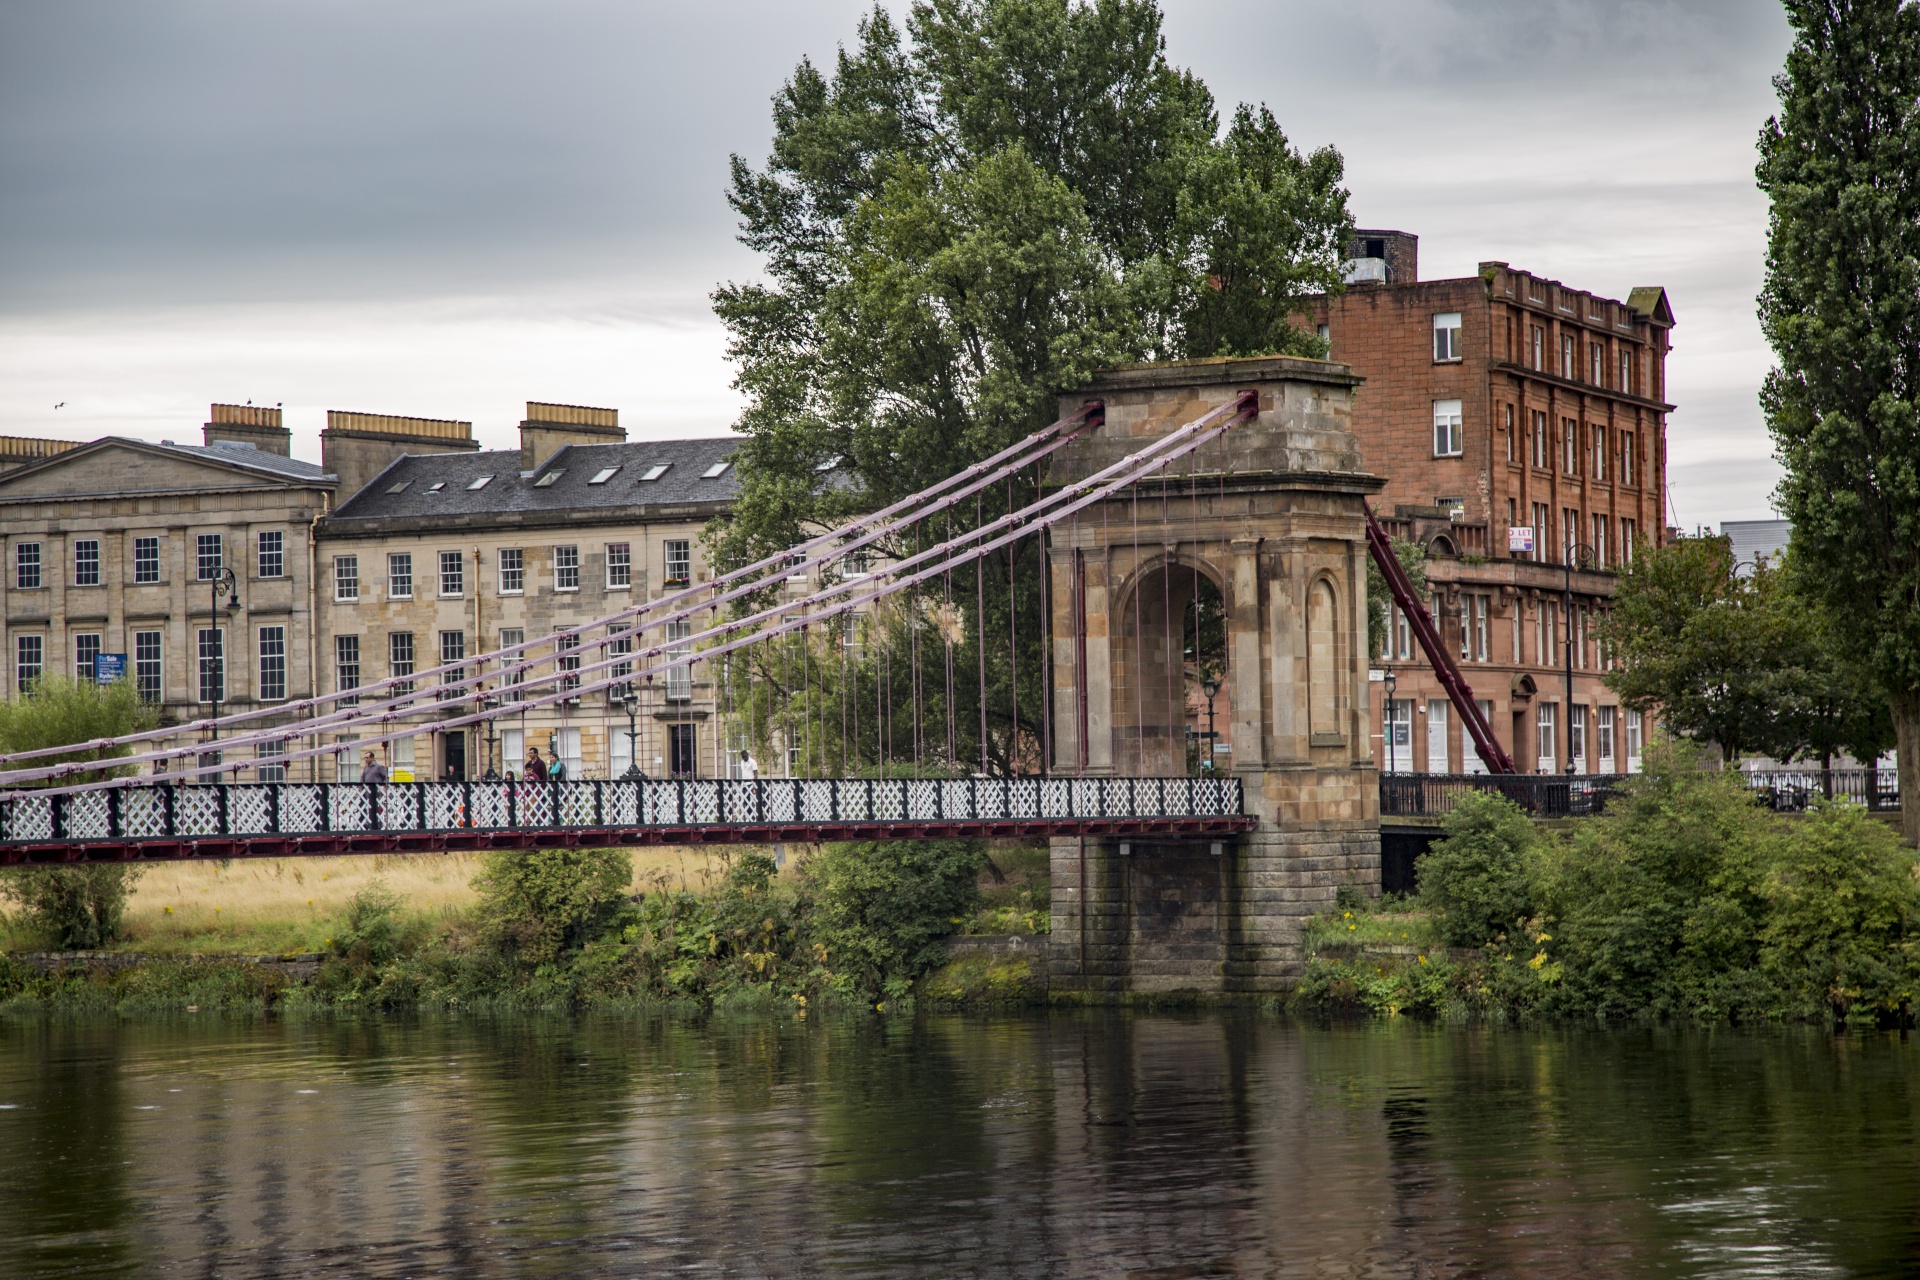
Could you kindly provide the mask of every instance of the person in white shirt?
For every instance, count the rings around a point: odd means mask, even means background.
[[[758,778],[758,767],[748,749],[743,748],[740,752],[738,775],[742,780],[753,780]]]

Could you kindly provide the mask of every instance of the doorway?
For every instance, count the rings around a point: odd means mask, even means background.
[[[440,734],[443,760],[442,779],[448,781],[463,781],[468,778],[466,740],[465,731],[445,731]]]
[[[696,774],[697,754],[696,726],[691,724],[669,725],[670,774],[675,777],[692,777]]]

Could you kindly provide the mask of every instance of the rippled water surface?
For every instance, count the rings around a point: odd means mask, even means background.
[[[1920,1051],[1905,1038],[1661,1031],[1549,1032],[1384,1025],[1324,1028],[1240,1016],[1059,1015],[923,1018],[916,1023],[686,1020],[239,1022],[193,1016],[114,1023],[0,1020],[0,1275],[383,1276],[1588,1276],[1920,1276]]]

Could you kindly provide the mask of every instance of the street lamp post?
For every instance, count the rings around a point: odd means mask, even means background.
[[[1387,771],[1390,775],[1395,773],[1397,761],[1394,728],[1394,695],[1397,685],[1397,679],[1390,664],[1384,667],[1383,686],[1385,697],[1383,707],[1383,734],[1387,751]]]
[[[223,594],[228,597],[228,612],[237,615],[241,608],[238,598],[238,584],[236,575],[230,567],[222,566],[209,581],[210,599],[210,627],[219,646],[219,653],[210,660],[214,663],[209,681],[212,711],[208,743],[217,743],[220,705],[224,691],[226,646],[220,632],[220,599]]]
[[[622,695],[621,704],[629,721],[627,735],[629,739],[629,765],[627,770],[621,775],[623,779],[632,780],[644,779],[645,775],[638,767],[637,746],[637,714],[639,707],[639,698],[636,690],[629,683]]]
[[[481,780],[491,782],[501,780],[496,758],[496,745],[498,741],[495,722],[492,713],[498,709],[500,702],[499,697],[483,694],[481,701],[482,708],[489,713],[486,723],[486,737],[488,766]]]
[[[1205,768],[1210,774],[1216,771],[1217,765],[1216,753],[1217,737],[1215,726],[1214,700],[1219,688],[1219,681],[1210,674],[1203,678],[1201,685],[1202,691],[1207,701],[1207,722]]]
[[[1565,757],[1562,773],[1572,775],[1574,767],[1572,730],[1573,720],[1573,652],[1574,632],[1571,593],[1571,574],[1577,562],[1588,567],[1598,558],[1593,546],[1578,542],[1569,542],[1563,550],[1563,578],[1564,676],[1565,697],[1563,706]]]

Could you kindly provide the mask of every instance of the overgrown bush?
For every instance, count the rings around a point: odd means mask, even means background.
[[[607,925],[624,899],[632,874],[631,856],[623,849],[548,849],[529,851],[497,851],[489,855],[483,873],[472,882],[481,899],[476,912],[484,939],[502,953],[529,965],[548,964],[581,947]]]
[[[986,856],[983,842],[971,840],[829,843],[803,868],[812,901],[809,934],[822,951],[833,985],[852,994],[902,996],[915,979],[945,959],[940,939],[953,932],[978,903],[977,878]]]
[[[1420,902],[1432,912],[1441,938],[1452,946],[1479,947],[1518,927],[1533,912],[1528,862],[1542,842],[1532,823],[1516,805],[1491,792],[1479,792],[1465,796],[1445,821],[1446,835],[1416,861]]]
[[[83,950],[100,948],[119,938],[126,904],[141,867],[111,864],[107,865],[12,868],[0,874],[0,894],[20,904],[31,926],[41,932],[49,945],[58,950]]]
[[[401,931],[398,914],[402,901],[380,880],[374,880],[359,891],[349,900],[342,927],[332,941],[333,954],[363,964],[380,965],[392,961],[400,952]]]
[[[126,680],[103,686],[93,682],[46,676],[26,696],[0,703],[0,755],[46,749],[128,734],[152,727],[157,722],[155,709],[142,701]],[[93,949],[118,939],[125,905],[141,869],[133,866],[100,865],[17,869],[0,872],[0,894],[21,905],[30,923],[58,949]],[[87,782],[127,773],[127,767],[110,764],[114,757],[127,754],[125,747],[106,752],[80,749],[36,759],[35,764],[82,762],[98,765],[62,781]]]
[[[1920,882],[1913,853],[1901,847],[1893,830],[1850,803],[1820,804],[1808,815],[1776,815],[1763,810],[1734,776],[1702,768],[1690,748],[1650,751],[1648,773],[1634,780],[1605,817],[1582,823],[1569,836],[1535,832],[1519,809],[1491,797],[1462,806],[1449,820],[1447,837],[1421,864],[1422,898],[1450,943],[1479,949],[1457,963],[1442,956],[1355,958],[1343,955],[1314,963],[1300,993],[1307,1002],[1406,1012],[1457,1008],[1594,1017],[1682,1015],[1705,1020],[1803,1018],[1912,1026],[1920,980]]]

